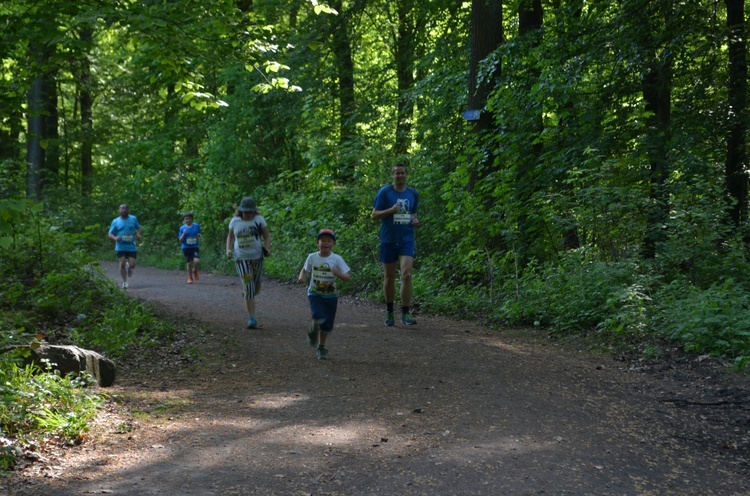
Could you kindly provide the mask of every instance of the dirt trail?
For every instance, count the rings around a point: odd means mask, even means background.
[[[140,495],[500,495],[563,494],[592,495],[742,495],[750,493],[749,442],[750,385],[747,379],[712,369],[655,375],[636,372],[608,358],[567,351],[539,340],[497,332],[480,325],[419,315],[417,327],[384,327],[382,308],[350,299],[340,302],[336,328],[329,340],[330,360],[318,361],[305,336],[308,313],[304,288],[267,281],[258,300],[259,330],[247,331],[238,280],[204,273],[198,283],[187,286],[183,272],[138,267],[128,294],[155,303],[188,325],[209,330],[188,351],[195,359],[186,363],[179,354],[136,367],[124,366],[112,393],[123,401],[103,417],[90,441],[65,453],[43,468],[23,470],[3,482],[8,494],[58,496],[89,494]],[[112,278],[117,278],[114,262],[102,264]]]

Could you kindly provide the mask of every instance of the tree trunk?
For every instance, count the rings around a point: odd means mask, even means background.
[[[82,196],[87,197],[92,193],[92,189],[94,177],[94,172],[92,155],[93,145],[93,125],[92,108],[93,104],[91,70],[87,52],[80,55],[80,72],[78,80],[79,95],[81,112],[81,192]],[[93,35],[93,29],[86,27],[80,31],[80,38],[84,46],[88,47],[92,43]]]
[[[396,67],[398,89],[397,120],[394,154],[397,158],[407,155],[411,140],[412,123],[414,112],[414,104],[410,94],[415,82],[414,73],[415,46],[417,38],[417,24],[415,20],[414,5],[411,0],[399,0],[397,3],[398,27],[394,58]]]
[[[645,38],[643,46],[644,58],[649,62],[642,80],[642,90],[647,114],[647,153],[650,169],[650,207],[647,213],[647,223],[642,254],[647,258],[654,258],[658,251],[659,244],[664,242],[667,237],[666,225],[669,217],[669,193],[667,189],[667,180],[670,174],[669,159],[670,124],[671,118],[672,62],[669,50],[657,46],[652,34],[657,30],[664,30],[669,23],[671,14],[668,5],[663,5],[664,11],[659,13],[658,19],[662,26],[654,26],[648,11],[642,13],[642,23],[645,32],[650,34]]]
[[[472,0],[470,43],[469,86],[468,105],[470,111],[479,111],[478,120],[474,120],[473,132],[478,133],[492,127],[493,123],[491,116],[484,109],[488,97],[494,86],[501,69],[499,63],[494,74],[485,75],[480,79],[479,68],[482,61],[503,43],[504,35],[502,24],[503,19],[502,12],[503,0]]]
[[[542,230],[542,225],[531,203],[535,192],[539,187],[537,169],[543,149],[540,137],[543,130],[542,106],[537,102],[527,102],[527,114],[519,116],[523,121],[522,128],[525,136],[529,137],[527,145],[528,152],[517,165],[516,171],[515,186],[518,209],[518,225],[519,241],[516,250],[521,265],[526,265],[530,259],[529,252],[540,237]],[[541,0],[523,0],[519,6],[519,36],[529,38],[524,46],[533,51],[541,41],[543,22],[543,12]],[[526,69],[527,75],[525,81],[527,87],[524,93],[528,95],[532,93],[532,86],[538,82],[540,75],[540,69],[531,63]]]
[[[342,0],[335,0],[330,4],[339,14],[334,21],[333,40],[333,49],[338,82],[339,116],[339,150],[343,151],[339,156],[338,179],[344,182],[351,181],[354,176],[355,168],[351,153],[344,152],[356,142],[355,120],[356,108],[354,86],[354,65],[348,25],[349,13],[343,11]]]
[[[729,38],[728,42],[729,50],[729,86],[728,90],[729,110],[729,127],[727,139],[727,150],[725,166],[726,188],[734,202],[730,209],[730,216],[735,226],[739,227],[746,222],[748,207],[748,190],[746,138],[747,130],[747,61],[745,35],[744,0],[725,0],[727,11],[727,24],[729,31]]]
[[[42,187],[41,176],[44,168],[45,156],[45,151],[42,145],[42,139],[44,130],[42,113],[43,101],[43,82],[40,76],[32,82],[29,90],[27,100],[28,104],[27,123],[27,162],[26,185],[26,195],[30,198],[40,200],[42,196]]]
[[[464,117],[472,123],[471,130],[476,140],[481,141],[484,133],[494,128],[495,124],[491,114],[485,110],[487,100],[501,72],[501,67],[499,60],[491,74],[480,74],[480,64],[504,42],[503,19],[502,11],[503,5],[502,0],[472,0],[470,42],[470,52],[468,86],[468,110]],[[469,191],[474,190],[476,183],[480,178],[478,170],[491,171],[495,160],[495,153],[485,149],[474,157],[476,164],[472,171],[468,187]]]

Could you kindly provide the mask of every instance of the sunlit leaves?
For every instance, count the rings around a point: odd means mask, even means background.
[[[303,90],[299,86],[290,84],[290,80],[285,77],[273,77],[269,78],[266,74],[273,73],[277,73],[282,70],[289,70],[290,67],[274,61],[267,61],[264,65],[262,71],[259,65],[250,66],[246,66],[246,70],[251,71],[255,71],[263,77],[264,81],[252,87],[252,90],[264,94],[274,90],[282,90],[290,92],[298,92]]]
[[[337,11],[326,4],[318,2],[318,0],[309,0],[314,9],[315,15],[319,15],[323,13],[335,15],[339,15]]]

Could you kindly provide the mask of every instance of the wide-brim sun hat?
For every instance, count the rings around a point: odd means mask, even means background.
[[[241,200],[240,204],[237,209],[240,212],[258,212],[257,208],[256,203],[254,199],[250,197],[246,197]]]

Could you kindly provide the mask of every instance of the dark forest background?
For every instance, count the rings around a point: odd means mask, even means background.
[[[625,346],[647,358],[659,355],[664,344],[731,359],[740,369],[750,358],[750,284],[747,163],[748,87],[745,1],[738,0],[505,0],[201,0],[4,0],[0,6],[0,294],[0,306],[74,317],[76,277],[63,275],[95,258],[115,258],[105,234],[121,203],[127,203],[145,228],[139,256],[143,263],[178,269],[182,264],[177,237],[182,211],[191,210],[204,233],[201,247],[205,269],[232,273],[222,254],[228,221],[242,196],[254,196],[270,226],[274,256],[266,264],[270,276],[292,281],[323,226],[338,231],[338,251],[354,270],[345,292],[380,298],[381,270],[377,260],[378,226],[369,217],[375,192],[390,181],[390,167],[398,160],[410,164],[409,184],[420,191],[420,217],[415,274],[416,311],[485,319],[501,326],[539,326],[556,335],[585,335],[616,349]],[[0,324],[6,336],[29,324],[5,317]]]

